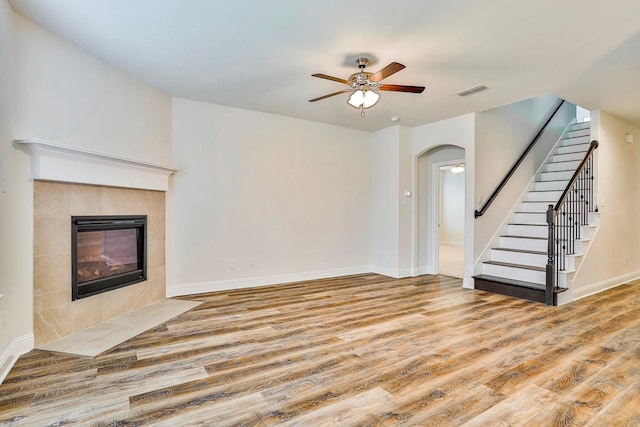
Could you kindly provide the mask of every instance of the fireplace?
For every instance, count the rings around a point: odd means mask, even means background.
[[[146,237],[147,215],[129,216],[71,216],[71,258],[72,300],[76,300],[141,282],[147,280],[147,259],[146,252],[147,241]]]

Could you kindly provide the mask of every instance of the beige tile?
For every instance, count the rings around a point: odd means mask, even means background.
[[[165,241],[165,216],[148,216],[148,241]]]
[[[148,257],[147,255],[148,264],[148,268],[158,267],[165,265],[165,241],[157,241],[153,242],[149,241],[147,243]]]
[[[103,189],[102,198],[104,213],[106,215],[141,215],[146,213],[146,209],[143,191],[122,188],[111,187]]]
[[[149,302],[151,303],[155,302],[160,301],[166,298],[166,294],[165,279],[161,277],[160,279],[150,280],[148,282]]]
[[[71,249],[71,226],[69,217],[34,217],[34,256],[45,255],[60,253],[70,253]]]
[[[72,332],[71,321],[71,302],[59,307],[34,314],[34,337],[36,346],[42,345],[68,335]]]
[[[118,340],[114,340],[102,337],[99,338],[96,338],[69,348],[64,351],[69,353],[93,357],[121,343]]]
[[[127,292],[126,288],[120,288],[101,294],[102,299],[101,303],[102,317],[103,321],[105,321],[124,314],[127,312],[127,300],[130,294]]]
[[[145,191],[146,207],[146,211],[149,215],[154,216],[165,216],[165,193],[158,191]]]
[[[152,280],[163,279],[167,276],[165,271],[166,269],[165,265],[160,265],[162,266],[153,267],[149,267],[147,271],[147,274],[148,280]]]
[[[71,186],[68,184],[36,180],[34,183],[34,216],[67,216],[71,214]]]
[[[71,302],[71,289],[70,285],[67,289],[48,293],[43,295],[38,295],[34,297],[34,312],[38,313],[55,308],[60,307]]]
[[[34,256],[34,295],[40,295],[71,288],[71,256],[69,252],[46,255]]]
[[[77,332],[98,324],[102,322],[101,295],[94,296],[77,300],[72,303],[72,311],[71,315],[72,321],[72,331]]]
[[[102,203],[102,187],[78,184],[73,186],[72,197],[72,215],[102,215],[103,210]]]
[[[127,312],[133,311],[145,306],[149,304],[148,287],[148,282],[145,281],[134,285],[128,286],[124,289],[128,292],[127,303]]]

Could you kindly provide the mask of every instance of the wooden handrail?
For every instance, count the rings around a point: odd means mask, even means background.
[[[548,125],[555,116],[565,102],[565,100],[561,100],[547,120],[532,140],[528,146],[508,172],[487,200],[480,210],[474,210],[474,217],[477,218],[484,214],[511,177],[540,138]]]

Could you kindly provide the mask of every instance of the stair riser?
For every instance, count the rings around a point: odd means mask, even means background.
[[[546,224],[546,213],[516,213],[514,217],[514,222],[522,224]]]
[[[573,160],[573,161],[557,163],[548,163],[543,167],[542,172],[552,172],[556,171],[575,170],[580,165],[581,160]]]
[[[524,200],[529,201],[551,201],[555,202],[561,197],[563,190],[556,190],[554,191],[540,191],[528,192],[525,196]]]
[[[533,191],[564,191],[568,183],[568,180],[561,180],[559,181],[536,181],[533,186]]]
[[[550,162],[561,162],[578,160],[582,160],[584,157],[584,153],[569,153],[565,154],[554,154],[550,156],[549,161]]]
[[[491,260],[500,262],[533,266],[540,267],[544,267],[547,263],[548,257],[544,255],[520,252],[515,252],[499,250],[491,250]]]
[[[587,144],[576,143],[569,145],[565,145],[559,146],[554,154],[558,154],[579,153],[585,153],[588,151],[589,145]]]
[[[586,127],[588,128],[581,128],[566,130],[568,131],[564,134],[564,138],[568,138],[577,137],[583,136],[590,137],[590,127]]]
[[[542,172],[539,177],[539,181],[547,181],[570,180],[575,172],[575,171],[571,170],[566,171],[548,172]]]
[[[573,132],[566,134],[562,140],[561,138],[559,145],[569,145],[586,143],[590,143],[590,131],[573,131]]]
[[[507,227],[507,231],[508,235],[528,237],[538,237],[543,238],[548,237],[548,229],[546,226],[526,225],[521,225],[509,224]]]
[[[579,238],[586,241],[591,239],[592,237],[592,233],[595,232],[595,226],[594,226],[584,225],[586,226],[581,226]]]
[[[541,284],[546,284],[546,274],[544,271],[540,271],[510,267],[490,264],[483,264],[483,274],[501,277],[516,280],[526,281]]]
[[[589,241],[582,241],[578,240],[574,242],[574,253],[572,254],[568,254],[567,256],[575,255],[578,256],[584,254],[584,250],[585,244]],[[547,251],[546,247],[544,250]],[[557,248],[556,251],[557,253]]]
[[[509,237],[503,236],[498,240],[500,241],[499,245],[501,248],[512,249],[526,250],[546,252],[548,248],[547,247],[547,240],[531,239],[527,239],[515,237]]]
[[[515,252],[500,250],[491,250],[491,260],[500,262],[524,265],[539,267],[544,267],[547,265],[548,259],[547,255],[535,254],[519,252]],[[576,258],[575,256],[567,256],[565,260],[565,270],[574,270]]]
[[[540,202],[521,202],[517,210],[523,212],[532,212],[541,213],[546,212],[550,203]]]

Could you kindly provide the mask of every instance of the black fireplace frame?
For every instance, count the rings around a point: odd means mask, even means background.
[[[147,280],[147,215],[112,215],[110,216],[71,216],[71,257],[72,301],[131,285]],[[128,272],[79,283],[77,279],[77,235],[82,232],[91,231],[123,230],[124,229],[136,229],[137,241],[138,269]]]

